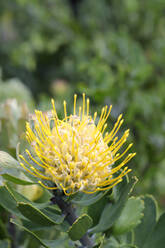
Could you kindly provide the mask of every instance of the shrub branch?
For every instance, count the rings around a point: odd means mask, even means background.
[[[63,193],[58,190],[53,190],[53,195],[54,195],[51,201],[53,204],[57,204],[60,209],[61,209],[62,213],[66,215],[65,219],[66,219],[69,224],[70,225],[71,225],[76,221],[78,217],[77,217],[75,209],[72,205],[72,204],[67,202],[63,200]],[[86,248],[84,247],[91,248],[93,246],[92,242],[88,234],[87,233],[80,239],[80,243],[82,244],[81,248]]]

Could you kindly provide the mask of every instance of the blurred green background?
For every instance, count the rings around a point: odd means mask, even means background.
[[[6,150],[15,155],[16,144],[20,138],[24,129],[24,123],[28,116],[29,111],[33,111],[35,107],[45,110],[50,108],[50,97],[54,97],[56,101],[58,112],[62,113],[63,99],[67,100],[69,109],[75,92],[80,95],[84,91],[91,100],[91,112],[98,111],[106,104],[114,104],[109,124],[113,124],[120,113],[124,114],[125,123],[119,132],[123,132],[128,127],[131,131],[129,141],[134,143],[133,151],[137,151],[137,155],[129,165],[133,170],[133,174],[138,176],[139,182],[136,188],[138,194],[145,193],[152,193],[157,199],[161,207],[165,207],[165,82],[165,0],[159,0],[59,0],[47,0],[43,1],[35,0],[6,0],[0,2],[0,66],[1,70],[0,87],[0,150]]]

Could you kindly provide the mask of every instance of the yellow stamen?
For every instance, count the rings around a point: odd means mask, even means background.
[[[53,115],[54,115],[56,119],[58,119],[57,112],[56,111],[54,99],[51,99],[51,101],[53,109]]]
[[[83,93],[83,112],[82,117],[84,117],[85,113],[85,93]]]
[[[74,115],[76,115],[76,103],[77,95],[75,93],[74,98]]]
[[[89,114],[89,105],[90,101],[88,97],[87,102],[87,117]]]
[[[40,181],[38,181],[39,184],[45,188],[50,190],[54,190],[58,188],[59,187],[49,187],[44,184]]]
[[[67,121],[67,114],[66,105],[66,101],[63,102],[64,107],[64,111],[65,121]]]

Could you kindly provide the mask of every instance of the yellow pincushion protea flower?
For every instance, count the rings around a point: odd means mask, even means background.
[[[120,154],[118,151],[126,141],[129,134],[129,130],[126,130],[121,138],[116,137],[116,135],[123,122],[122,115],[119,116],[111,132],[104,132],[107,127],[106,122],[110,114],[112,106],[105,106],[102,110],[101,115],[96,125],[97,112],[95,112],[93,119],[89,112],[89,99],[85,100],[85,94],[83,94],[83,104],[76,110],[76,103],[77,95],[74,95],[74,105],[73,114],[68,116],[66,108],[66,103],[64,100],[64,119],[60,120],[57,115],[54,101],[52,98],[52,104],[53,108],[50,115],[42,113],[41,111],[35,111],[35,119],[33,129],[28,121],[26,124],[26,137],[31,147],[31,151],[26,149],[26,155],[27,159],[21,155],[21,166],[33,175],[42,179],[39,183],[49,189],[62,189],[67,196],[74,193],[80,191],[90,194],[95,192],[109,189],[122,181],[123,176],[131,170],[124,166],[131,158],[135,156],[135,153],[131,153],[126,156],[120,164],[115,165],[116,161],[122,158],[132,146],[131,144]],[[45,185],[44,180],[48,180],[53,182],[54,187],[49,187]],[[120,171],[120,172],[116,177],[116,172]],[[119,170],[123,167],[122,171]],[[29,162],[30,159],[32,163]]]

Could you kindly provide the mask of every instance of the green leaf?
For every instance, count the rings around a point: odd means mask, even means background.
[[[156,248],[156,247],[160,248],[164,248],[165,246],[165,213],[161,215],[156,225],[148,239],[143,247],[146,248]]]
[[[108,247],[114,248],[118,248],[120,244],[118,242],[114,237],[109,238],[111,239],[105,240],[103,247],[104,248],[110,248]]]
[[[31,185],[36,183],[30,181],[24,180],[9,174],[5,173],[3,174],[2,175],[3,178],[16,184],[23,185]]]
[[[10,219],[10,222],[16,225],[22,229],[27,232],[34,238],[42,245],[47,248],[50,248],[59,247],[57,246],[63,242],[65,241],[63,240],[48,240],[42,239],[37,235],[33,232],[24,226],[16,220]]]
[[[10,241],[8,240],[0,240],[0,248],[10,248],[11,246]]]
[[[0,151],[0,174],[3,178],[16,184],[24,185],[28,185],[35,184],[28,178],[27,178],[23,172],[25,172],[23,168],[19,165],[19,162],[7,153],[2,151]]]
[[[63,220],[64,218],[64,216],[59,215],[55,214],[51,214],[47,211],[42,211],[38,209],[30,204],[29,203],[19,202],[18,204],[18,208],[23,215],[28,219],[35,223],[40,224],[42,226],[51,226],[56,224],[60,224]],[[49,217],[50,215],[51,217],[51,218]]]
[[[15,190],[14,190],[13,186],[12,188],[9,184],[6,184],[5,187],[8,191],[10,195],[14,198],[17,203],[20,202],[29,203],[33,205],[34,206],[35,206],[40,209],[43,208],[44,208],[50,204],[50,202],[49,201],[44,203],[36,203],[31,201]]]
[[[83,206],[88,206],[93,204],[97,202],[98,201],[107,194],[110,190],[106,190],[108,191],[99,192],[99,193],[97,192],[93,194],[91,194],[77,193],[77,194],[71,201],[72,203]]]
[[[62,215],[61,210],[57,210],[56,207],[57,206],[49,206],[41,210],[43,213],[44,214],[48,217],[54,222],[57,224],[61,224],[63,221],[65,217],[65,214],[63,214]]]
[[[19,163],[19,162],[10,155],[7,153],[3,151],[0,151],[0,170],[5,169],[14,168],[18,169],[20,168]]]
[[[78,218],[72,225],[69,229],[68,232],[70,238],[74,241],[81,239],[87,231],[91,226],[92,224],[92,219],[86,214],[84,214]]]
[[[128,196],[137,181],[138,180],[134,177],[132,177],[129,183],[124,182],[123,185],[122,184],[122,182],[120,186],[121,188],[120,195],[118,199],[114,204],[110,203],[106,205],[103,211],[98,224],[89,231],[93,232],[99,232],[104,231],[110,228],[114,223],[120,215],[121,212],[124,207],[126,200],[127,202]],[[122,188],[121,186],[122,185]]]
[[[33,203],[31,201],[21,194],[15,190],[13,189],[15,188],[11,187],[12,186],[8,183],[9,184],[5,184],[5,187],[9,193],[15,200],[17,203],[20,202],[29,203]]]
[[[24,218],[24,217],[20,212],[17,207],[17,204],[14,198],[9,192],[6,186],[1,186],[0,189],[0,205],[4,208],[9,212],[13,214],[22,218]]]
[[[139,224],[142,217],[143,217],[143,213],[142,212],[144,208],[144,203],[141,199],[140,197],[134,198],[136,197],[133,197],[129,198],[124,207],[119,217],[115,223],[113,228],[113,232],[115,235],[119,235],[125,233],[129,231]]]
[[[99,221],[100,217],[105,206],[109,201],[108,197],[104,196],[106,197],[101,198],[100,200],[89,206],[88,205],[88,209],[87,214],[92,218],[93,222],[93,226],[97,225]]]
[[[28,205],[29,203],[34,210],[34,212],[36,208],[38,212],[40,208],[41,210],[42,208],[42,216],[44,215],[48,219],[50,219],[51,223],[56,224],[62,223],[63,220],[65,216],[63,214],[62,216],[59,210],[58,212],[55,208],[51,207],[48,207],[50,203],[49,202],[43,203],[36,203],[32,202],[13,189],[8,185],[6,185],[0,187],[0,205],[6,209],[9,212],[21,218],[21,219],[25,219],[25,215],[20,212],[18,206],[20,202]]]
[[[155,225],[156,225],[157,211],[157,203],[155,199],[150,195],[149,195],[142,197],[142,198],[144,202],[144,212],[143,210],[144,216],[141,221],[140,225],[138,225],[135,229],[135,241],[134,243],[140,248],[142,248],[144,245],[147,239],[150,237]]]
[[[110,239],[106,240],[105,241],[103,247],[104,248],[138,248],[136,245],[124,243],[125,242],[120,242],[117,240],[112,236]]]

